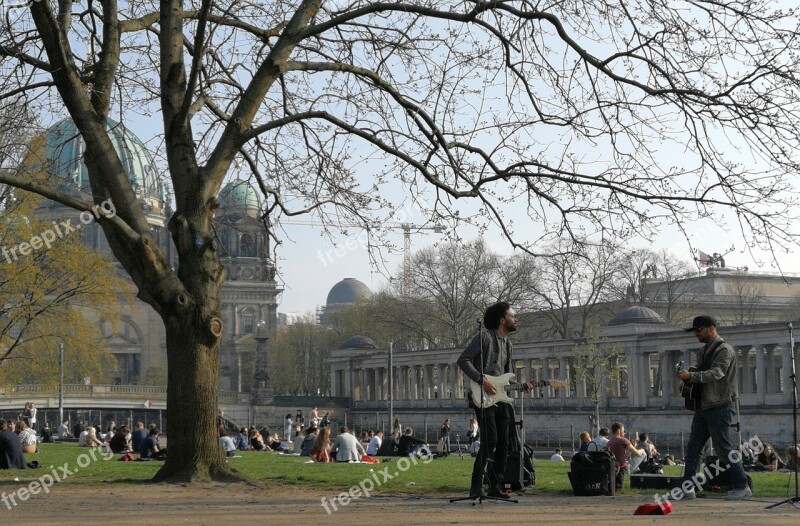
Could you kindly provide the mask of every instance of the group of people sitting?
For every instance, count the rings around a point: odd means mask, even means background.
[[[763,443],[763,447],[761,451],[757,452],[753,450],[749,443],[746,441],[741,444],[740,450],[742,451],[742,461],[745,471],[776,472],[783,469],[794,471],[800,449],[797,445],[788,447],[783,458],[777,452],[776,448],[770,443]]]
[[[0,418],[0,469],[27,469],[27,463],[24,454],[37,453],[37,437],[35,431],[29,427],[24,421],[20,420],[8,422]]]
[[[660,468],[658,460],[660,456],[655,446],[646,433],[640,433],[632,442],[625,437],[625,429],[623,423],[615,422],[612,426],[610,431],[605,427],[599,429],[598,436],[592,439],[589,433],[585,431],[580,434],[580,452],[586,452],[608,450],[614,455],[617,465],[615,477],[616,489],[622,489],[625,473],[633,474],[641,470],[644,471],[644,466],[651,466],[646,472],[653,472],[651,467],[655,466],[656,470]]]
[[[222,436],[227,436],[234,445],[233,451],[267,451],[282,452],[286,450],[285,446],[277,433],[270,434],[269,430],[265,427],[259,429],[252,425],[250,428],[242,427],[235,438],[230,437],[226,429],[220,427],[220,437],[222,442]],[[225,439],[225,443],[222,448],[230,447]]]
[[[166,449],[160,447],[159,436],[159,431],[156,425],[152,423],[146,428],[144,422],[138,422],[132,431],[129,426],[124,425],[119,429],[112,423],[106,433],[99,435],[95,427],[90,425],[85,426],[78,436],[78,447],[107,447],[113,452],[121,455],[138,453],[141,460],[166,460]]]

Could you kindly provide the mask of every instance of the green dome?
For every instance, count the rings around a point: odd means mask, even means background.
[[[260,211],[260,201],[257,193],[247,181],[238,179],[225,185],[220,192],[219,198],[220,206],[222,210],[235,208]]]
[[[86,149],[85,143],[76,126],[70,118],[66,118],[49,128],[44,134],[46,170],[58,181],[58,188],[63,191],[68,190],[88,191],[90,186],[87,167],[83,161]],[[120,159],[124,169],[132,184],[135,193],[138,198],[154,198],[160,200],[164,199],[163,185],[159,179],[153,157],[142,141],[122,124],[108,118],[109,136]]]

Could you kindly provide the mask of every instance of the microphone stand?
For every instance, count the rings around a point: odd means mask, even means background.
[[[796,453],[794,463],[795,491],[794,496],[774,504],[769,505],[764,509],[770,509],[788,503],[793,504],[800,501],[800,488],[798,484],[798,467],[800,464],[800,455],[798,449],[798,394],[795,353],[795,345],[793,333],[793,326],[791,322],[787,326],[789,330],[790,342],[791,372],[790,377],[792,381],[792,405],[793,427],[793,442],[792,447]]]
[[[483,503],[484,500],[494,500],[504,502],[509,502],[518,503],[517,499],[507,499],[490,496],[481,491],[482,494],[476,498],[472,496],[450,499],[451,503],[460,501],[469,500],[473,501],[473,506]],[[480,420],[479,427],[485,435],[486,429],[486,409],[484,408],[485,398],[483,384],[481,381],[480,388],[480,407],[477,411]],[[485,380],[484,367],[484,352],[482,336],[482,321],[479,317],[477,320],[477,334],[480,344],[480,370],[481,378]],[[488,451],[484,451],[482,479],[481,487],[489,487],[488,470],[489,464],[493,462],[493,458],[490,458]],[[484,448],[484,443],[482,442],[479,449],[478,457],[481,457],[481,452]]]

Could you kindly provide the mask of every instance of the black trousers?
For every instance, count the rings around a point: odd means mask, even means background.
[[[476,418],[481,430],[481,439],[479,451],[474,464],[471,482],[471,488],[476,489],[481,487],[485,464],[487,467],[487,473],[491,491],[495,490],[499,481],[505,472],[508,453],[510,424],[513,418],[513,408],[508,404],[502,402],[496,405],[485,409],[476,408]]]

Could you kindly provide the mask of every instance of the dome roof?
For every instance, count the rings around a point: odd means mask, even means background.
[[[630,306],[617,313],[609,323],[609,326],[616,326],[632,324],[666,324],[662,317],[656,312],[646,307],[640,306]]]
[[[220,208],[224,209],[237,208],[260,211],[260,201],[257,193],[247,181],[241,179],[237,179],[225,185],[221,190],[219,196]]]
[[[370,289],[363,283],[357,279],[353,278],[345,278],[332,287],[328,294],[326,303],[327,305],[342,304],[350,304],[355,303],[360,299],[368,297],[371,293]]]
[[[86,147],[83,138],[71,118],[66,118],[52,126],[44,134],[44,159],[43,166],[57,182],[60,190],[89,191],[88,169],[83,161]],[[134,192],[138,198],[154,198],[160,201],[164,199],[163,186],[159,178],[152,155],[142,141],[122,124],[108,118],[107,127],[111,141],[132,184]]]
[[[376,343],[371,339],[367,337],[358,335],[348,338],[340,347],[340,349],[377,349]]]

